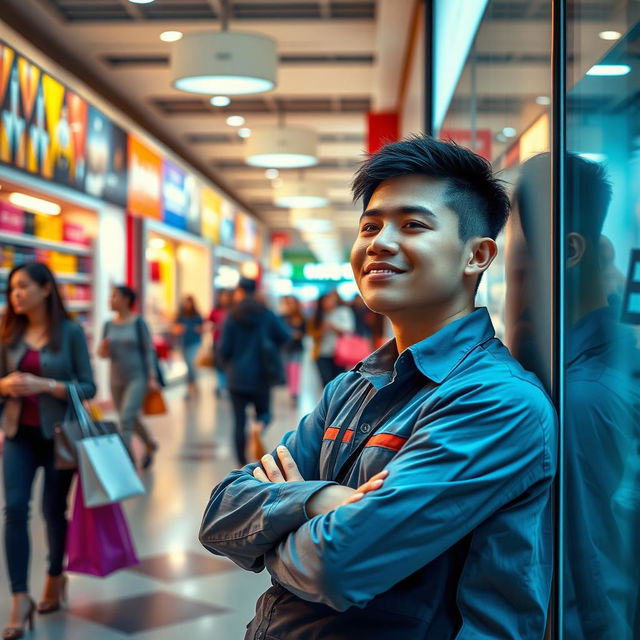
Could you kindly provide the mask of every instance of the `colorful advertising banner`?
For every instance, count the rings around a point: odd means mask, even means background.
[[[4,44],[0,43],[0,161],[44,178],[79,189],[83,188],[86,166],[87,104],[84,100]]]
[[[122,207],[127,206],[127,133],[114,123],[95,107],[90,106],[88,112],[87,157],[87,167],[84,188],[87,193],[98,198],[106,200]]]
[[[250,216],[241,211],[237,211],[235,221],[235,248],[239,251],[249,254],[255,254],[257,243],[257,226],[255,220]]]
[[[201,190],[202,236],[215,244],[220,243],[220,232],[221,216],[222,200],[218,193],[206,186]]]
[[[185,230],[187,229],[187,214],[189,206],[189,201],[186,188],[186,172],[173,163],[165,159],[163,163],[163,180],[162,184],[163,206],[163,214],[165,223],[174,227]]]
[[[200,236],[202,232],[201,213],[201,196],[202,186],[196,177],[191,174],[187,174],[185,181],[185,190],[188,202],[187,207],[187,229],[193,233]]]
[[[231,248],[235,248],[235,214],[233,206],[229,201],[222,199],[220,229],[220,242],[224,245]]]
[[[162,220],[162,158],[145,145],[133,135],[129,135],[128,142],[128,170],[129,174],[127,208],[132,215],[151,218],[158,220]]]

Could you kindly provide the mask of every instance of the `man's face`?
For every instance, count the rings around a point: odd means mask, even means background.
[[[444,204],[447,182],[422,176],[412,175],[392,179],[382,182],[375,191],[360,221],[359,233],[351,251],[351,264],[358,287],[367,306],[376,312],[390,316],[412,312],[427,311],[433,308],[444,308],[465,300],[468,294],[463,284],[463,273],[467,257],[465,247],[458,234],[459,216]]]

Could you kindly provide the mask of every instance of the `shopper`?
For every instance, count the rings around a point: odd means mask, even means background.
[[[6,312],[0,328],[0,423],[5,434],[3,465],[5,508],[5,546],[6,560],[13,597],[10,618],[2,637],[8,640],[22,637],[27,626],[32,626],[36,606],[29,595],[28,576],[30,545],[28,522],[32,486],[38,466],[44,470],[42,509],[46,525],[49,564],[42,597],[36,610],[43,615],[59,609],[65,593],[66,581],[63,569],[67,524],[66,516],[67,500],[73,472],[56,470],[54,462],[53,433],[55,424],[64,420],[68,409],[68,385],[74,382],[82,398],[92,398],[96,391],[85,337],[81,328],[70,319],[59,293],[57,284],[49,268],[42,263],[34,262],[15,267],[9,274]]]
[[[233,291],[225,289],[218,291],[216,305],[211,311],[208,319],[213,331],[214,367],[216,371],[217,384],[216,385],[216,396],[220,397],[227,388],[227,382],[225,370],[220,353],[222,330],[229,309],[233,302]]]
[[[288,326],[291,333],[291,338],[284,346],[283,350],[285,359],[286,374],[288,389],[292,401],[296,406],[299,393],[302,357],[304,349],[303,340],[305,334],[306,322],[301,303],[295,296],[290,295],[283,298],[283,313],[282,318]]]
[[[252,437],[258,437],[269,424],[271,417],[271,387],[284,382],[284,372],[279,349],[291,338],[285,323],[256,298],[256,281],[242,277],[234,294],[235,304],[229,313],[222,332],[220,355],[226,368],[228,383],[234,414],[235,442],[236,457],[240,465],[246,464],[246,412],[249,405],[254,405],[256,417],[252,427]]]
[[[112,398],[120,420],[120,428],[124,441],[132,456],[131,442],[134,431],[143,442],[145,449],[142,467],[146,469],[153,463],[153,458],[158,446],[140,419],[140,414],[147,392],[160,389],[150,330],[143,319],[133,311],[137,295],[130,287],[122,285],[113,288],[110,300],[111,309],[115,314],[112,320],[105,323],[97,353],[101,357],[110,359],[110,383]]]
[[[363,200],[364,210],[350,258],[356,281],[367,306],[390,319],[396,338],[328,385],[318,407],[284,438],[280,447],[257,464],[233,472],[214,489],[205,513],[199,539],[212,552],[225,555],[245,569],[270,571],[273,586],[261,597],[245,637],[301,640],[313,637],[358,640],[489,638],[539,640],[544,637],[550,593],[552,562],[552,527],[550,491],[556,460],[556,427],[554,409],[538,380],[520,366],[496,337],[487,310],[473,305],[479,280],[497,255],[496,237],[508,217],[508,195],[483,158],[454,144],[418,137],[386,146],[364,163],[354,180],[354,195]]]
[[[193,296],[187,295],[184,299],[175,322],[175,329],[180,338],[181,348],[187,367],[187,397],[198,392],[196,370],[194,362],[202,341],[203,319],[198,310]]]
[[[319,342],[317,364],[323,387],[339,375],[344,372],[344,368],[337,364],[335,360],[336,348],[339,337],[345,333],[353,333],[355,329],[355,317],[352,309],[344,304],[336,291],[331,291],[323,297],[316,315],[316,320],[315,324],[319,333]]]

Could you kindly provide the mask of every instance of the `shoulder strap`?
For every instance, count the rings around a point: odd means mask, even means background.
[[[390,419],[394,413],[398,410],[424,386],[424,380],[418,375],[412,382],[408,383],[398,401],[393,403],[384,414],[372,427],[369,433],[358,445],[351,453],[346,461],[339,470],[334,480],[341,484],[361,454],[366,445],[372,436],[378,431],[380,427]],[[334,444],[334,450],[340,447]]]
[[[108,333],[108,331],[111,325],[111,321],[106,321],[103,326],[102,337],[102,339],[106,338]]]
[[[142,317],[138,315],[135,320],[135,324],[137,337],[138,347],[142,359],[143,365],[147,375],[149,375],[147,363],[147,358],[143,333],[143,322]]]

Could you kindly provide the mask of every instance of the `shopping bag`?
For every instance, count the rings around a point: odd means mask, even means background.
[[[214,358],[213,345],[210,337],[205,336],[199,348],[194,361],[196,367],[203,368],[212,368],[214,365]]]
[[[67,571],[102,577],[121,569],[137,565],[139,562],[122,507],[117,503],[91,508],[85,506],[83,497],[82,482],[78,477],[72,517],[68,525],[66,546],[67,562]]]
[[[351,369],[362,360],[372,353],[372,349],[370,340],[354,334],[343,334],[338,338],[335,349],[334,360],[337,365],[346,369]]]
[[[162,393],[158,390],[148,391],[144,399],[143,406],[143,415],[162,415],[168,412]]]
[[[80,475],[84,490],[85,506],[92,507],[120,501],[144,493],[145,489],[136,471],[133,463],[120,437],[115,435],[100,435],[83,439],[77,442]]]

